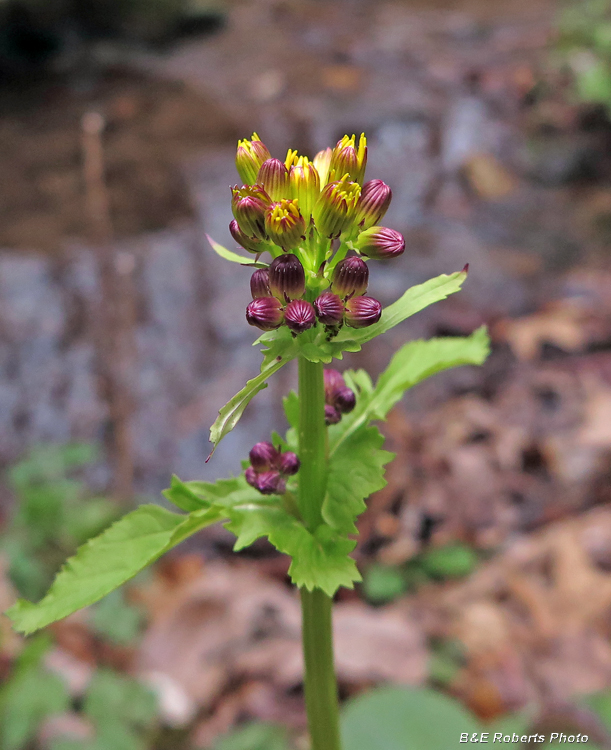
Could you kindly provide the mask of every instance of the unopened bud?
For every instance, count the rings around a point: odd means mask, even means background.
[[[339,423],[341,420],[341,414],[338,409],[333,406],[327,404],[324,409],[325,417],[325,425],[331,425]]]
[[[258,489],[258,477],[257,473],[253,467],[249,466],[245,471],[245,478],[247,483],[254,488]]]
[[[300,333],[314,326],[316,322],[316,316],[314,308],[310,302],[300,299],[295,299],[288,303],[285,309],[285,321],[290,330],[296,333]]]
[[[355,255],[341,260],[336,266],[334,270],[332,284],[332,290],[342,298],[350,296],[361,296],[366,292],[369,278],[369,270],[365,261]]]
[[[265,190],[259,185],[236,187],[232,188],[232,211],[241,231],[249,237],[255,237],[259,239],[265,239],[265,212],[271,204],[271,200]]]
[[[335,405],[341,413],[348,413],[352,411],[356,404],[356,397],[353,391],[349,387],[345,386],[339,389],[335,397]]]
[[[323,373],[324,379],[325,400],[327,404],[334,405],[337,394],[341,389],[346,387],[344,379],[340,372],[331,368],[325,368]]]
[[[290,253],[279,256],[272,261],[269,267],[269,284],[271,292],[281,300],[301,298],[305,291],[305,273],[301,262],[296,255]]]
[[[344,306],[340,297],[332,292],[324,292],[315,299],[314,304],[315,309],[318,320],[325,325],[337,325],[342,322],[344,313]]]
[[[267,331],[273,330],[277,328],[282,324],[284,315],[280,301],[274,297],[262,297],[253,300],[247,307],[246,312],[246,317],[247,321],[250,325],[255,326],[262,330]]]
[[[263,495],[280,494],[284,494],[286,487],[286,482],[280,475],[278,471],[269,471],[257,475],[257,488]]]
[[[392,198],[392,192],[390,187],[381,180],[374,179],[367,182],[363,185],[359,202],[356,209],[356,224],[366,229],[377,224],[386,213],[390,205]]]
[[[258,473],[271,470],[273,468],[277,468],[276,465],[280,455],[279,451],[275,448],[271,442],[264,441],[255,444],[249,453],[249,458],[251,465]]]
[[[326,237],[338,237],[341,233],[350,229],[354,225],[356,207],[360,195],[361,189],[357,182],[350,181],[346,176],[341,179],[327,184],[323,189],[320,196],[313,209],[314,222],[321,233]]]
[[[293,452],[287,451],[280,456],[278,465],[281,475],[286,476],[291,476],[297,473],[300,467],[300,461],[297,455]]]
[[[294,249],[298,246],[304,235],[306,227],[305,221],[300,212],[297,200],[283,199],[269,207],[265,215],[265,226],[267,234],[274,243],[286,250]]]
[[[313,208],[320,195],[320,177],[314,165],[305,157],[298,157],[295,163],[290,166],[289,175],[290,190],[292,198],[296,199],[306,224],[309,224]]]
[[[356,138],[354,135],[350,136],[345,135],[337,144],[332,152],[330,164],[330,172],[334,174],[336,179],[348,174],[353,181],[362,183],[365,172],[367,160],[367,143],[365,135],[361,133],[358,148],[356,146]]]
[[[262,268],[256,270],[251,277],[250,282],[251,296],[255,299],[272,296],[269,284],[269,272],[267,268]]]
[[[345,322],[353,328],[361,328],[369,326],[375,323],[380,319],[382,311],[382,307],[379,301],[373,298],[365,296],[354,296],[346,302]]]
[[[403,236],[398,232],[392,229],[378,226],[373,226],[361,232],[355,244],[356,249],[362,254],[370,258],[380,260],[393,258],[403,254],[405,247],[405,241]]]
[[[256,133],[253,133],[252,140],[239,140],[236,155],[236,167],[239,175],[244,184],[251,184],[255,182],[259,170],[262,164],[272,156],[267,148],[261,141]]]
[[[329,177],[329,170],[332,154],[332,150],[330,147],[316,154],[313,160],[313,164],[317,171],[319,176],[321,189],[327,184]]]
[[[261,253],[261,244],[259,239],[248,237],[240,228],[238,223],[235,219],[230,222],[229,229],[234,240],[243,248],[252,253]]]
[[[275,158],[270,158],[262,164],[257,175],[257,183],[262,185],[273,201],[278,201],[289,197],[289,176],[287,168],[283,162]]]

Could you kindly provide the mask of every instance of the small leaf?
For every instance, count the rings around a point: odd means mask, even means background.
[[[6,613],[12,620],[15,628],[20,632],[28,634],[97,601],[127,581],[165,552],[196,531],[221,519],[223,514],[217,509],[197,511],[188,516],[177,515],[155,505],[144,505],[120,519],[100,535],[79,548],[75,556],[69,559],[60,571],[46,596],[37,604],[21,599]]]
[[[170,487],[162,492],[163,496],[183,511],[190,512],[203,508],[209,507],[210,503],[188,486],[188,483],[183,483],[176,475],[172,475]]]
[[[214,240],[209,235],[205,234],[208,241],[213,249],[218,255],[226,260],[244,265],[255,265],[252,258],[238,254],[225,248]]]
[[[394,600],[406,591],[406,580],[399,568],[375,564],[368,568],[364,579],[363,588],[363,592],[367,600],[374,603],[383,603]]]

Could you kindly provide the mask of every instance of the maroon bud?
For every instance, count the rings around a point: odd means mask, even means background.
[[[398,232],[392,229],[376,226],[372,226],[360,234],[355,244],[356,249],[362,254],[370,258],[382,260],[396,257],[402,254],[405,248],[405,241],[403,236]]]
[[[277,471],[269,471],[259,474],[257,477],[257,488],[263,495],[280,494],[284,494],[286,487],[286,482]]]
[[[324,368],[324,375],[325,402],[330,405],[334,405],[336,397],[340,390],[346,387],[343,377],[339,371],[329,368]]]
[[[327,404],[325,407],[325,424],[330,425],[337,424],[341,419],[341,415],[338,409],[333,406]]]
[[[366,229],[377,224],[386,213],[390,205],[392,198],[392,193],[391,188],[378,178],[367,182],[363,185],[360,198],[356,208],[356,223]]]
[[[269,284],[269,272],[267,268],[262,268],[255,271],[251,277],[250,282],[250,287],[253,300],[259,298],[268,297],[272,296]]]
[[[274,447],[272,443],[266,441],[255,444],[249,453],[249,459],[252,466],[257,473],[268,471],[273,468],[275,468],[280,455],[278,450]]]
[[[278,464],[281,475],[286,476],[291,476],[297,473],[300,467],[300,461],[297,455],[293,452],[287,451],[280,456],[279,464]]]
[[[283,314],[281,302],[273,297],[262,297],[253,300],[247,307],[246,312],[246,317],[247,321],[250,325],[255,326],[262,330],[267,331],[273,330],[279,327],[283,321]]]
[[[242,247],[248,251],[254,253],[261,253],[261,244],[259,239],[248,237],[240,228],[238,223],[235,219],[230,222],[229,229],[234,240]]]
[[[285,321],[290,330],[296,333],[300,333],[312,327],[316,322],[316,317],[315,310],[312,304],[305,300],[297,299],[289,302],[285,309]]]
[[[345,320],[348,325],[355,328],[361,328],[369,326],[379,321],[382,311],[382,307],[379,301],[373,298],[365,296],[356,296],[348,300],[346,304]]]
[[[249,237],[255,237],[259,239],[265,239],[265,212],[271,204],[271,199],[261,185],[243,186],[239,189],[237,185],[232,190],[232,211],[241,231]]]
[[[255,470],[251,465],[245,471],[245,478],[247,483],[254,488],[258,489],[258,476]]]
[[[332,285],[333,291],[343,298],[351,296],[361,296],[366,292],[368,283],[369,274],[369,270],[366,263],[360,258],[356,256],[352,256],[340,261],[334,269]]]
[[[305,272],[300,260],[293,254],[284,254],[274,259],[269,266],[269,284],[271,292],[281,300],[301,298],[305,291]]]
[[[260,168],[257,177],[257,183],[261,184],[273,201],[281,201],[279,200],[290,198],[289,175],[288,169],[284,163],[278,159],[274,158],[270,158],[263,163]]]
[[[315,299],[314,304],[317,317],[320,322],[326,325],[337,325],[342,322],[344,313],[344,306],[340,297],[332,292],[324,292]]]
[[[353,391],[348,387],[346,386],[340,389],[339,389],[335,397],[335,402],[334,404],[341,413],[348,413],[352,411],[356,404],[356,397]]]

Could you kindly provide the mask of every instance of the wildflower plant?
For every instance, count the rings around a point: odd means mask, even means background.
[[[406,390],[433,374],[458,365],[483,363],[489,348],[484,328],[469,336],[413,341],[401,346],[375,384],[365,370],[339,372],[332,364],[431,304],[460,290],[468,269],[438,277],[407,290],[397,301],[385,308],[367,293],[370,262],[390,262],[405,251],[405,241],[398,232],[380,225],[391,201],[391,189],[379,179],[365,181],[367,146],[365,137],[344,136],[333,149],[329,148],[310,159],[290,149],[284,162],[273,157],[257,135],[238,143],[236,167],[243,184],[231,188],[232,220],[229,233],[245,253],[229,250],[210,240],[213,249],[228,261],[250,269],[251,302],[246,307],[246,322],[262,332],[255,344],[263,346],[261,370],[220,411],[209,435],[214,448],[236,425],[248,404],[273,374],[293,360],[298,362],[299,393],[291,392],[283,401],[289,428],[285,436],[264,436],[252,449],[240,475],[212,483],[174,478],[164,496],[184,513],[178,514],[156,505],[142,505],[83,546],[60,571],[46,596],[37,605],[21,599],[8,613],[19,632],[30,633],[104,597],[184,539],[211,524],[222,521],[236,536],[235,550],[241,550],[262,536],[291,558],[289,573],[302,598],[306,701],[312,750],[340,750],[338,707],[331,629],[332,597],[341,586],[352,588],[361,578],[351,554],[356,544],[356,519],[365,509],[365,498],[385,486],[384,467],[394,456],[383,448],[384,438],[373,422],[384,419]]]

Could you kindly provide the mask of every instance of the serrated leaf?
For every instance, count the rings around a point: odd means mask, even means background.
[[[238,254],[229,250],[215,241],[210,236],[206,234],[206,237],[212,248],[219,256],[228,261],[238,263],[241,265],[255,265],[252,258]]]
[[[442,275],[410,288],[403,294],[401,298],[384,309],[380,321],[369,327],[357,330],[343,328],[334,341],[340,344],[349,339],[360,345],[389,330],[404,320],[432,304],[446,298],[451,294],[459,291],[467,276],[465,270],[449,275]]]
[[[394,458],[394,454],[381,449],[384,443],[384,438],[375,426],[362,426],[339,445],[330,457],[327,484],[327,490],[322,509],[323,518],[331,527],[344,534],[358,533],[354,521],[367,508],[363,500],[386,485],[384,466]]]
[[[200,493],[195,492],[193,488],[189,487],[187,483],[182,482],[176,475],[171,475],[171,487],[162,491],[163,496],[183,511],[190,512],[203,508],[209,507],[210,503],[205,496]]]
[[[80,547],[75,556],[71,557],[60,571],[46,596],[37,604],[21,599],[6,613],[18,631],[28,634],[45,626],[97,601],[130,579],[165,552],[196,531],[221,519],[223,513],[216,508],[197,511],[187,516],[177,515],[155,505],[144,505],[120,519],[101,534]]]

